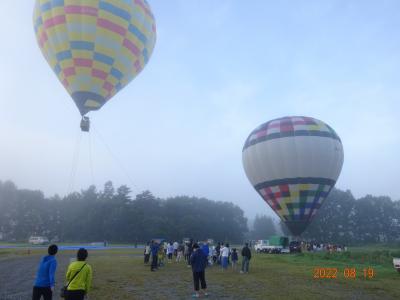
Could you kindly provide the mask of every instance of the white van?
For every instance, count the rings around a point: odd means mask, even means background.
[[[41,236],[32,236],[30,237],[28,242],[31,244],[36,245],[45,245],[49,243],[49,241],[47,237]]]

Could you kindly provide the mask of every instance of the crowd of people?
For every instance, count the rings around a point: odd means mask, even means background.
[[[177,242],[173,242],[154,241],[148,242],[144,249],[144,264],[150,264],[150,270],[155,271],[167,263],[177,263],[184,262],[192,269],[194,290],[192,297],[197,298],[202,295],[208,297],[207,286],[205,276],[205,268],[213,266],[219,266],[222,271],[226,271],[230,266],[234,271],[238,271],[239,253],[238,249],[230,247],[228,243],[219,243],[216,245],[211,245],[207,242],[195,242],[191,239],[186,242],[181,243]],[[90,290],[92,281],[92,267],[85,262],[88,256],[88,251],[81,247],[77,252],[77,260],[70,263],[65,275],[66,283],[61,291],[61,296],[67,300],[83,300]],[[43,297],[44,300],[51,300],[54,294],[55,280],[55,275],[57,267],[56,255],[58,251],[57,245],[50,245],[48,248],[48,254],[42,258],[38,268],[32,294],[32,300],[39,300]],[[249,272],[249,265],[251,257],[251,251],[247,243],[241,249],[242,264],[239,272],[243,274]]]
[[[144,264],[150,264],[150,270],[153,272],[164,266],[167,260],[168,263],[185,261],[188,267],[192,267],[194,289],[193,298],[197,298],[202,295],[208,296],[206,289],[205,271],[206,267],[210,267],[216,265],[221,267],[222,271],[226,271],[230,265],[233,271],[237,271],[239,258],[238,249],[230,247],[229,243],[217,243],[217,245],[211,245],[207,242],[195,242],[191,239],[183,243],[175,242],[168,242],[152,240],[151,242],[148,242],[144,249]],[[242,262],[240,274],[249,273],[249,265],[251,257],[251,251],[247,242],[241,250]],[[200,291],[201,284],[201,293]]]
[[[308,242],[302,241],[301,244],[301,248],[302,252],[307,252],[305,251],[311,252],[315,252],[326,251],[331,253],[334,252],[340,252],[347,251],[347,247],[344,245],[333,244],[327,243],[312,242]]]

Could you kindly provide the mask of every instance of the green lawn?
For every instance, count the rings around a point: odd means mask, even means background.
[[[230,269],[224,272],[218,267],[214,266],[205,271],[211,299],[346,299],[400,299],[400,274],[395,271],[391,262],[391,255],[395,254],[395,249],[358,248],[346,253],[329,254],[325,253],[290,255],[255,254],[251,261],[249,274],[241,274]],[[192,292],[192,279],[191,270],[183,262],[167,264],[156,272],[150,272],[149,266],[143,264],[142,250],[131,249],[123,250],[90,251],[88,262],[92,267],[94,272],[93,288],[90,294],[90,299],[189,299]],[[316,268],[324,268],[337,269],[336,278],[314,278]],[[26,250],[18,250],[0,249],[0,258],[4,260],[10,255],[27,255]],[[346,268],[350,269],[354,268],[357,273],[355,278],[346,278],[344,272]],[[373,278],[365,278],[363,270],[368,268],[373,269]],[[60,251],[59,256],[73,256],[76,251]],[[32,250],[31,255],[42,254],[43,250]],[[36,255],[33,259],[38,260]]]
[[[325,298],[334,299],[400,299],[400,276],[387,260],[379,264],[365,260],[361,263],[361,256],[344,254],[327,255],[319,253],[300,255],[273,255],[263,254],[255,255],[251,261],[250,274],[240,274],[231,270],[224,272],[218,267],[212,267],[206,270],[206,277],[212,298],[217,299],[223,298],[232,299],[317,299]],[[191,270],[183,264],[168,264],[156,272],[150,272],[149,267],[143,265],[142,258],[133,256],[131,251],[119,251],[105,252],[91,257],[90,261],[94,270],[94,287],[91,295],[96,299],[111,299],[117,295],[121,299],[143,299],[147,298],[158,299],[186,299],[191,292],[192,287]],[[314,268],[337,268],[336,278],[326,278],[314,279]],[[355,278],[345,278],[344,273],[345,268],[355,268],[357,273]],[[364,278],[363,269],[372,268],[374,273],[372,278]]]

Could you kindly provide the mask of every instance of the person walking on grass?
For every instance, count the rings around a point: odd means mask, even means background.
[[[233,247],[231,255],[232,265],[232,270],[236,271],[237,269],[238,255],[237,250],[238,249],[234,248]]]
[[[54,291],[55,281],[55,274],[57,266],[57,262],[55,256],[58,251],[58,246],[53,244],[48,247],[48,255],[43,257],[41,261],[37,272],[36,279],[34,284],[32,296],[32,300],[40,300],[42,296],[44,300],[52,300],[52,295]]]
[[[241,253],[242,257],[242,267],[240,273],[248,273],[249,269],[249,264],[251,257],[251,251],[249,247],[248,248],[248,243],[245,243],[245,245],[242,249]]]
[[[92,267],[85,262],[88,256],[88,252],[85,248],[80,248],[77,253],[77,261],[71,263],[68,268],[66,275],[67,285],[66,300],[83,300],[84,298],[89,292],[91,288],[92,280]]]
[[[196,242],[193,246],[193,251],[190,258],[190,261],[192,268],[194,287],[194,293],[192,294],[192,298],[199,298],[200,296],[199,290],[201,285],[202,294],[206,297],[208,296],[207,287],[205,277],[205,269],[207,265],[207,257],[204,253],[199,247],[199,246]]]

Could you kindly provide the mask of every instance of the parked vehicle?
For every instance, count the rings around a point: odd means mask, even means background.
[[[257,240],[254,246],[254,248],[257,253],[264,252],[268,252],[267,249],[268,251],[269,245],[269,241],[267,240]]]
[[[301,242],[299,241],[291,241],[289,245],[290,253],[301,253]]]
[[[254,248],[258,253],[261,252],[277,254],[282,253],[286,253],[288,252],[284,249],[287,249],[289,240],[288,237],[280,236],[272,236],[267,240],[260,240],[256,241]]]
[[[47,237],[41,236],[31,236],[28,241],[30,244],[37,245],[44,245],[49,244],[49,241]]]
[[[393,258],[393,264],[395,269],[400,273],[400,258]]]

